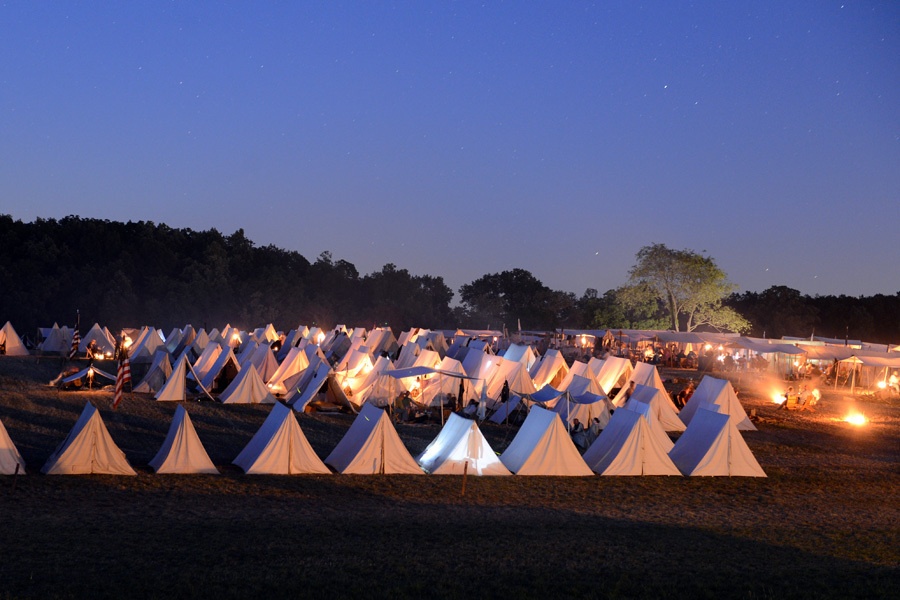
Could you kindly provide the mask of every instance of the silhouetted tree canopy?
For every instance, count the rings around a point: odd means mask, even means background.
[[[528,271],[520,268],[486,275],[460,287],[461,305],[452,307],[453,293],[438,274],[413,275],[391,263],[368,275],[361,275],[353,264],[324,252],[312,263],[299,253],[270,245],[258,247],[240,229],[226,236],[216,230],[196,231],[143,221],[122,223],[74,216],[25,223],[0,214],[0,321],[10,320],[22,334],[53,323],[73,326],[76,308],[81,310],[83,328],[98,322],[112,329],[150,324],[166,329],[188,323],[209,328],[231,324],[245,329],[273,322],[280,330],[303,324],[329,327],[339,323],[355,326],[389,325],[397,331],[412,327],[516,329],[543,330],[558,328],[668,328],[668,302],[658,294],[634,292],[646,273],[635,267],[631,284],[601,293],[589,288],[582,297],[549,288]],[[750,335],[771,337],[816,335],[900,344],[900,294],[867,297],[807,296],[781,285],[764,291],[733,294],[715,305],[750,320]],[[664,258],[674,252],[704,273],[713,273],[716,291],[731,287],[711,259],[685,251],[670,251],[662,245]],[[677,306],[693,310],[692,324],[710,317],[683,301]]]

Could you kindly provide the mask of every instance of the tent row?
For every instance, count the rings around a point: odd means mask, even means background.
[[[639,400],[650,396],[639,389],[624,407],[615,411],[604,429],[582,457],[558,413],[535,405],[508,447],[498,458],[474,421],[452,414],[438,435],[415,460],[409,453],[385,411],[366,403],[342,439],[324,461],[319,459],[304,435],[290,407],[276,402],[267,419],[233,462],[249,474],[328,474],[332,470],[346,474],[438,474],[579,476],[610,475],[765,476],[730,415],[720,411],[721,405],[704,402],[698,405],[687,428],[675,444],[668,438],[651,404]],[[41,470],[47,474],[135,474],[121,450],[114,443],[96,409],[88,402],[78,421]],[[179,404],[163,445],[149,464],[158,473],[217,473],[197,434],[186,411]],[[24,464],[5,430],[0,427],[0,466],[3,473],[24,472]]]

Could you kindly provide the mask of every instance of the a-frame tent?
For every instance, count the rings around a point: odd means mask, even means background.
[[[577,450],[562,422],[554,412],[534,406],[513,440],[500,459],[507,468],[518,475],[589,476],[593,474]]]
[[[734,390],[730,381],[719,379],[705,375],[678,416],[685,425],[690,425],[692,418],[702,403],[715,404],[721,407],[720,412],[727,414],[733,419],[738,430],[747,431],[757,431],[756,427],[749,419]]]
[[[48,459],[42,469],[44,474],[87,474],[136,475],[125,456],[112,439],[97,409],[89,401],[67,436]]]
[[[219,401],[225,404],[275,404],[276,400],[258,374],[254,365],[247,364],[223,392],[219,397]]]
[[[25,474],[25,463],[21,455],[15,446],[1,420],[0,422],[0,475],[4,475]]]
[[[25,356],[29,355],[29,351],[22,342],[21,339],[9,321],[0,329],[0,345],[4,346],[4,353],[8,356]]]
[[[273,407],[271,412],[255,435],[235,459],[232,463],[243,469],[246,474],[264,474],[287,475],[310,474],[330,474],[331,472],[316,454],[303,433],[292,410],[278,401]]]
[[[624,358],[613,356],[609,356],[600,363],[599,367],[595,369],[595,359],[591,359],[588,364],[596,374],[596,381],[606,395],[610,395],[613,389],[617,387],[623,387],[631,376],[633,369],[630,360]]]
[[[191,366],[189,358],[190,350],[186,349],[176,362],[171,374],[168,378],[165,384],[154,396],[155,400],[160,401],[183,401],[187,399],[186,378],[188,373],[193,374],[195,380],[199,381],[199,379]],[[207,390],[200,383],[200,387],[204,394],[212,399]]]
[[[678,411],[665,388],[656,366],[648,363],[637,362],[627,384],[622,387],[613,400],[613,404],[620,407],[625,405],[626,395],[628,388],[632,382],[650,387],[655,388],[663,392],[661,399],[669,404],[672,409],[677,415]]]
[[[224,346],[214,363],[210,367],[205,374],[201,374],[200,384],[204,388],[211,391],[226,388],[229,383],[234,380],[240,372],[241,368],[233,351],[229,346]]]
[[[637,383],[629,401],[634,400],[641,402],[650,406],[652,413],[654,419],[658,421],[664,431],[671,432],[679,432],[685,430],[685,425],[676,412],[672,410],[671,402],[667,401],[668,394],[664,391],[651,387],[639,384]]]
[[[153,361],[147,373],[138,385],[134,387],[134,392],[139,393],[156,393],[164,386],[167,380],[172,375],[172,368],[168,354],[164,348],[159,348],[155,353],[153,357]]]
[[[610,476],[663,475],[680,475],[679,471],[667,454],[667,450],[659,445],[657,438],[651,431],[649,422],[641,413],[625,408],[615,411],[607,425],[585,453],[583,459],[593,471],[601,475]]]
[[[189,415],[182,405],[178,405],[166,437],[159,451],[148,464],[159,474],[220,474],[213,464],[197,434]]]
[[[425,471],[435,475],[462,475],[466,473],[474,475],[512,475],[500,461],[481,432],[476,422],[452,413],[438,435],[418,457],[417,461]]]
[[[675,445],[664,429],[650,405],[635,399],[633,396],[626,404],[625,409],[641,414],[648,422],[651,434],[656,438],[658,446],[664,449],[667,454]]]
[[[422,475],[423,471],[415,461],[403,443],[385,411],[367,403],[363,407],[342,439],[324,462],[342,474],[399,474]]]
[[[689,425],[668,455],[685,476],[734,476],[767,477],[739,432],[733,419],[728,415],[698,407],[693,416]]]

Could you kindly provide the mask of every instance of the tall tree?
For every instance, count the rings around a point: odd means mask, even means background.
[[[739,332],[749,329],[749,322],[732,309],[723,305],[723,300],[736,289],[712,258],[689,250],[673,250],[662,244],[654,244],[640,249],[636,256],[637,262],[629,272],[629,284],[621,296],[628,307],[645,302],[650,298],[657,298],[665,307],[671,328],[675,331],[692,331],[702,325]]]

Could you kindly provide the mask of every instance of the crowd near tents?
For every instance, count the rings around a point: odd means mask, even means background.
[[[268,418],[232,463],[248,474],[429,474],[590,476],[603,475],[765,476],[742,436],[755,430],[729,380],[705,375],[687,403],[680,411],[664,386],[658,367],[694,354],[736,365],[782,365],[789,356],[792,370],[801,361],[833,369],[837,379],[841,365],[850,365],[858,386],[900,367],[900,352],[879,350],[863,343],[838,345],[821,340],[760,340],[722,334],[623,331],[551,332],[542,340],[553,347],[503,337],[502,332],[409,330],[397,337],[387,326],[367,330],[339,325],[329,330],[304,326],[280,333],[271,324],[247,332],[229,325],[208,331],[188,325],[165,333],[151,326],[122,331],[116,335],[95,323],[81,338],[75,330],[55,325],[39,330],[39,342],[30,349],[8,321],[0,331],[0,345],[7,356],[76,354],[77,360],[52,383],[63,387],[88,381],[94,387],[117,384],[117,374],[102,370],[97,361],[130,360],[135,374],[134,401],[181,403],[191,398],[213,400],[224,404],[271,404]],[[47,474],[136,474],[109,434],[97,409],[86,401],[83,413],[41,470]],[[184,405],[179,403],[164,442],[149,465],[156,473],[217,474]],[[354,421],[340,441],[322,461],[304,434],[297,414],[325,408],[354,413]],[[413,458],[394,426],[396,421],[413,421],[423,415],[437,415],[443,428],[423,452]],[[26,465],[0,422],[0,474],[24,474]],[[484,422],[518,428],[502,455],[494,451],[478,426]]]

